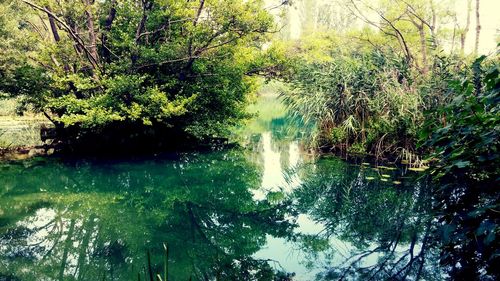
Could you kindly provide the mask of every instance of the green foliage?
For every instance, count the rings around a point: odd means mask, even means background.
[[[434,150],[433,157],[439,161],[432,171],[440,187],[436,192],[438,218],[440,223],[439,236],[443,244],[443,253],[441,260],[444,265],[449,266],[452,279],[473,280],[492,278],[499,279],[498,270],[500,251],[500,222],[498,214],[499,200],[498,188],[500,181],[500,66],[497,54],[494,58],[480,57],[471,67],[471,74],[452,84],[453,94],[452,102],[441,109],[440,114],[445,117],[446,123],[441,127],[436,128],[435,124],[429,123],[422,136],[426,141],[425,145]]]
[[[344,143],[347,139],[347,134],[345,130],[343,130],[343,128],[336,127],[331,129],[330,142],[333,143],[339,144],[340,143]]]
[[[109,0],[105,1],[62,2],[58,1],[21,1],[19,11],[9,19],[2,15],[1,20],[9,22],[11,30],[0,31],[10,42],[19,36],[26,36],[32,41],[23,40],[25,49],[31,46],[32,52],[21,54],[22,47],[8,43],[0,45],[2,51],[15,53],[22,61],[0,62],[0,91],[22,97],[25,104],[47,114],[65,138],[78,139],[87,135],[120,134],[125,141],[132,135],[150,135],[153,131],[157,137],[169,140],[176,136],[200,138],[226,134],[229,126],[248,116],[245,112],[248,94],[254,90],[254,81],[246,75],[274,71],[271,62],[281,57],[279,49],[272,48],[264,52],[261,47],[274,25],[272,16],[264,10],[262,1],[229,1],[213,0],[199,1],[161,0],[155,1]],[[9,1],[0,5],[4,9],[15,9]],[[122,133],[112,129],[122,127]],[[50,24],[52,19],[55,24],[53,29]]]
[[[446,117],[446,125],[440,128],[432,127],[433,123],[422,133],[422,137],[431,136],[426,144],[435,150],[434,155],[439,158],[440,165],[436,172],[436,176],[440,178],[449,176],[460,177],[464,176],[472,182],[492,182],[497,180],[496,176],[500,171],[500,160],[498,148],[500,141],[500,89],[499,65],[497,58],[484,62],[487,57],[480,57],[472,67],[473,72],[472,77],[466,77],[461,81],[457,81],[452,84],[453,94],[453,99],[450,104],[441,109],[440,114]]]
[[[366,153],[367,149],[366,145],[367,144],[358,142],[351,145],[348,150],[350,153],[361,154]]]

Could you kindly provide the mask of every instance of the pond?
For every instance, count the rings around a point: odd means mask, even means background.
[[[299,141],[303,132],[291,122],[275,97],[265,96],[255,106],[261,113],[236,134],[241,147],[205,152],[178,153],[145,158],[109,160],[43,158],[0,164],[0,280],[154,280],[211,280],[268,280],[411,279],[418,275],[428,280],[439,279],[444,276],[438,265],[438,252],[433,249],[430,234],[431,221],[428,182],[418,175],[401,167],[379,167],[365,163],[350,163],[333,156],[316,157],[305,151]]]

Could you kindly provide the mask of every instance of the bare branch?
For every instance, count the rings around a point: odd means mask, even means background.
[[[86,53],[90,63],[97,68],[99,68],[99,64],[98,63],[93,57],[91,52],[86,46],[84,42],[79,35],[74,32],[66,23],[66,22],[62,20],[49,10],[45,8],[26,0],[20,0],[35,9],[46,13],[56,21],[60,23],[61,25],[68,33],[73,39],[85,52]]]

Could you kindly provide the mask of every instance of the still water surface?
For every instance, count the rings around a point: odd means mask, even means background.
[[[139,280],[150,280],[149,273],[173,280],[289,280],[386,279],[419,274],[428,280],[439,279],[436,254],[429,245],[428,187],[423,179],[400,168],[376,167],[372,165],[348,163],[336,157],[315,157],[302,150],[300,143],[301,131],[294,127],[273,97],[265,97],[255,106],[265,112],[257,117],[237,134],[242,147],[217,151],[182,153],[131,160],[92,160],[38,159],[0,164],[0,280]]]

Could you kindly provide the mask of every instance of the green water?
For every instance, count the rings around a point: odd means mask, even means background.
[[[302,132],[297,127],[290,129],[291,123],[273,98],[264,98],[255,107],[264,112],[238,132],[238,139],[243,147],[227,150],[173,154],[132,160],[91,160],[41,159],[0,164],[0,280],[150,280],[150,274],[169,280],[310,280],[362,279],[372,275],[377,280],[396,276],[422,274],[427,280],[440,279],[435,253],[427,242],[430,224],[427,182],[401,168],[393,169],[348,163],[336,157],[314,157],[304,152],[298,140]]]

